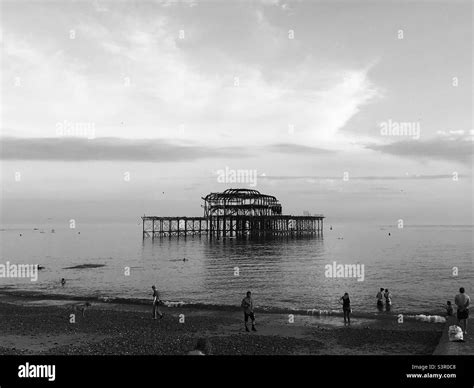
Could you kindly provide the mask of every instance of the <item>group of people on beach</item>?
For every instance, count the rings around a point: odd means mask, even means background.
[[[457,322],[465,334],[467,334],[467,328],[469,316],[470,298],[465,292],[464,286],[459,289],[459,294],[456,295],[454,301],[457,308],[456,314]],[[454,310],[451,301],[447,301],[446,307],[446,316],[454,316]]]
[[[461,287],[458,294],[455,298],[455,303],[457,307],[457,316],[458,324],[462,326],[464,333],[467,334],[467,322],[469,314],[470,297],[465,293],[465,289]],[[242,299],[241,304],[244,315],[244,325],[246,332],[250,332],[248,325],[249,319],[251,322],[251,330],[257,332],[254,310],[254,305],[251,291],[247,291],[246,296]],[[376,296],[377,300],[377,308],[382,312],[385,306],[386,311],[389,311],[392,304],[392,296],[389,290],[381,287]],[[352,312],[349,294],[346,291],[339,301],[342,306],[344,319],[344,325],[350,325],[350,315]],[[157,319],[158,315],[162,320],[163,314],[159,308],[161,302],[158,291],[155,285],[152,286],[153,294],[153,307],[152,311],[153,319]],[[197,343],[196,348],[187,354],[202,355],[209,354],[210,345],[207,339],[200,338]],[[449,300],[446,305],[447,315],[453,316],[453,307]]]
[[[245,330],[249,333],[248,322],[250,318],[251,324],[251,330],[255,332],[257,331],[255,324],[255,318],[253,301],[251,291],[247,291],[246,296],[242,300],[241,304],[244,314],[244,322]],[[209,340],[205,338],[199,338],[194,349],[188,352],[188,355],[207,355],[211,354],[211,346]],[[158,290],[154,284],[152,287],[153,292],[152,297],[153,297],[152,310],[152,317],[156,320],[158,316],[161,320],[164,315],[160,310],[159,306],[162,302]]]
[[[392,296],[388,289],[380,288],[380,290],[377,294],[377,307],[379,311],[383,311],[384,305],[383,299],[385,299],[385,307],[386,311],[390,311],[390,308],[392,304]],[[339,302],[342,306],[343,311],[344,323],[350,325],[350,315],[352,312],[351,304],[349,295],[346,291],[343,296],[339,300]]]
[[[392,303],[392,296],[388,289],[380,288],[380,290],[377,294],[376,296],[377,300],[377,307],[379,311],[383,311],[385,304],[385,307],[386,311],[390,311]],[[384,304],[384,300],[385,298],[385,302]]]
[[[388,289],[380,288],[380,290],[377,294],[377,307],[379,311],[383,311],[384,305],[383,299],[385,299],[385,305],[386,311],[390,311],[390,308],[392,304],[392,296]],[[343,296],[339,299],[339,303],[342,305],[344,322],[345,326],[346,324],[350,325],[350,315],[352,312],[351,303],[349,295],[346,291]]]
[[[467,333],[467,324],[469,316],[470,297],[465,293],[465,289],[461,287],[458,294],[455,297],[455,303],[457,307],[457,311],[456,315],[458,324],[466,335]],[[384,288],[380,288],[380,291],[376,294],[377,302],[377,307],[379,311],[383,311],[385,306],[385,311],[390,311],[392,303],[392,295],[388,289]],[[338,300],[342,306],[344,319],[344,324],[350,324],[350,315],[352,312],[349,294],[347,292]],[[450,300],[447,303],[445,307],[447,312],[447,316],[454,316],[454,310]]]
[[[244,326],[246,331],[249,332],[248,324],[249,318],[251,322],[251,330],[255,332],[257,331],[255,324],[256,324],[254,310],[253,301],[251,291],[247,291],[246,296],[242,299],[241,306],[243,310],[244,314]],[[164,315],[160,310],[159,306],[162,302],[158,290],[154,284],[152,287],[153,292],[152,297],[153,297],[152,310],[152,315],[153,319],[157,319],[158,315],[161,320]]]

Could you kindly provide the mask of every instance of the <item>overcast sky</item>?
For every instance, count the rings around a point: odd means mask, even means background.
[[[1,174],[3,222],[41,222],[51,217],[57,220],[75,218],[98,221],[132,220],[145,213],[156,215],[202,215],[201,196],[231,187],[250,187],[248,183],[219,182],[219,169],[257,171],[256,189],[280,198],[285,214],[324,213],[328,218],[368,220],[395,224],[400,217],[408,224],[472,224],[472,161],[473,147],[472,102],[472,2],[358,2],[264,1],[127,1],[110,3],[99,1],[3,1],[1,18],[2,66]],[[412,132],[397,136],[399,126]]]

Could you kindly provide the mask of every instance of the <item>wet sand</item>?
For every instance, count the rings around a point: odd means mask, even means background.
[[[288,314],[256,313],[258,332],[245,333],[242,314],[239,309],[228,311],[178,307],[172,308],[162,307],[164,319],[153,320],[151,316],[151,306],[97,303],[87,310],[85,316],[72,308],[78,301],[42,301],[1,297],[0,302],[0,354],[69,355],[140,355],[145,354],[168,355],[183,355],[193,348],[199,336],[209,338],[213,354],[218,355],[422,355],[432,354],[439,343],[445,324],[408,321],[399,325],[395,319],[370,319],[353,317],[351,327],[344,327],[342,317],[335,316],[327,317],[294,315],[294,322],[290,323]],[[70,314],[75,314],[75,323],[70,323]]]

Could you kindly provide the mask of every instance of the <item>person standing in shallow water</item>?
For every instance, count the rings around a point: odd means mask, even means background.
[[[345,325],[348,324],[350,325],[350,316],[351,310],[349,294],[346,292],[340,299],[340,300],[342,303],[344,318],[344,323]]]
[[[248,291],[245,298],[242,300],[241,305],[244,311],[244,319],[245,329],[248,333],[250,331],[248,328],[248,320],[250,317],[252,324],[252,331],[257,331],[255,327],[255,318],[253,308],[253,300],[251,296],[251,292],[249,291]]]
[[[160,317],[161,320],[163,318],[163,314],[159,309],[159,304],[160,300],[159,298],[159,294],[155,286],[155,285],[152,286],[153,292],[153,307],[152,311],[153,319],[157,319],[157,312]]]
[[[377,300],[377,307],[379,311],[383,311],[383,307],[384,305],[383,300],[383,296],[384,288],[380,288],[380,290],[377,294],[376,296]]]
[[[390,311],[392,303],[391,298],[392,300],[392,296],[388,289],[385,289],[384,295],[385,301],[385,303],[386,311]]]

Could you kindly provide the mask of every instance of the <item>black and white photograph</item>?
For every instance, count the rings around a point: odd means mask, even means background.
[[[474,322],[470,311],[474,294],[473,143],[473,1],[464,0],[0,0],[0,388],[29,385],[70,386],[75,382],[105,385],[114,369],[115,378],[129,378],[124,369],[135,369],[135,387],[177,375],[204,382],[257,384],[253,374],[279,381],[281,377],[303,375],[360,385],[474,386]],[[218,371],[233,370],[233,375],[219,381]]]

